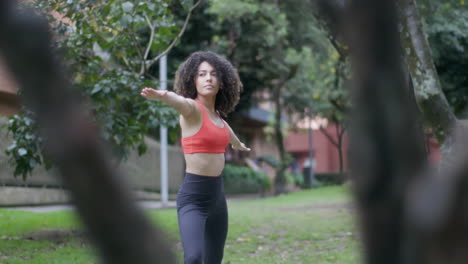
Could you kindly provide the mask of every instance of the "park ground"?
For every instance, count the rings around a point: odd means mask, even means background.
[[[223,264],[298,264],[302,263],[331,264],[360,264],[360,245],[355,222],[354,211],[348,190],[344,187],[333,186],[292,193],[277,197],[248,200],[229,201],[229,231]],[[0,264],[84,264],[99,263],[73,211],[67,210],[43,213],[38,213],[4,209],[0,209]],[[177,225],[176,209],[145,210],[149,216],[165,230],[180,261],[182,257]]]

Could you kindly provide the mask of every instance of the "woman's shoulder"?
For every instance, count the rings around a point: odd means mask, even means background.
[[[187,103],[191,105],[191,107],[192,111],[190,115],[185,115],[187,116],[180,115],[181,120],[185,120],[187,123],[187,121],[191,123],[194,121],[198,121],[201,120],[202,112],[202,107],[201,103],[194,99],[189,98],[185,98],[187,99]]]

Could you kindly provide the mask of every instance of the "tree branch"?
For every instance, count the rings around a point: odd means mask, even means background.
[[[150,39],[147,46],[146,50],[144,54],[143,59],[140,70],[140,75],[143,75],[146,71],[146,61],[148,56],[151,49],[152,44],[154,39],[155,31],[155,26],[151,24],[151,22],[149,18],[145,12],[144,16],[147,23],[151,31],[150,35]]]
[[[336,39],[336,36],[334,36],[330,34],[328,37],[328,38],[330,42],[338,53],[339,53],[340,57],[347,57],[349,55],[341,46]]]
[[[128,30],[132,40],[133,41],[136,48],[138,54],[142,62],[141,61],[143,69],[144,67],[145,61],[144,56],[141,45],[139,43],[136,35],[135,34],[134,24],[132,24],[132,29],[130,30]],[[132,71],[134,71],[133,69]]]
[[[346,130],[346,127],[343,125],[341,125],[341,129],[339,135],[340,138],[343,136]]]
[[[144,58],[145,62],[148,56],[154,39],[155,31],[155,26],[151,24],[151,22],[149,18],[146,13],[145,13],[144,17],[151,31],[149,43],[148,43],[144,56]]]
[[[174,46],[175,44],[181,37],[185,31],[189,20],[193,11],[201,2],[201,0],[198,0],[190,10],[186,18],[183,26],[181,30],[177,36],[171,43],[166,50],[151,60],[144,62],[148,65],[146,67],[147,69],[149,68],[157,61],[163,56],[167,54]]]
[[[320,130],[327,138],[335,147],[338,147],[338,144],[323,126],[320,126]]]

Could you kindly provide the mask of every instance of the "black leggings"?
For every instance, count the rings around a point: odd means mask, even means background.
[[[184,264],[220,264],[223,257],[224,247],[227,235],[228,223],[228,216],[223,184],[222,176],[214,177],[186,173],[183,183],[178,193],[177,200],[178,223],[184,252]]]

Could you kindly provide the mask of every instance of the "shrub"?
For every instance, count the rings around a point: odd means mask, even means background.
[[[286,183],[301,187],[304,185],[304,179],[303,174],[289,171],[285,171],[285,173]]]
[[[261,192],[267,190],[270,186],[270,181],[268,177],[265,173],[256,171],[248,167],[238,166],[230,164],[226,164],[223,172],[225,192],[230,194],[249,193],[256,193]]]
[[[333,173],[319,173],[315,174],[316,181],[317,179],[321,185],[340,185],[344,183],[346,179],[346,173],[342,172],[343,173],[337,172]]]

